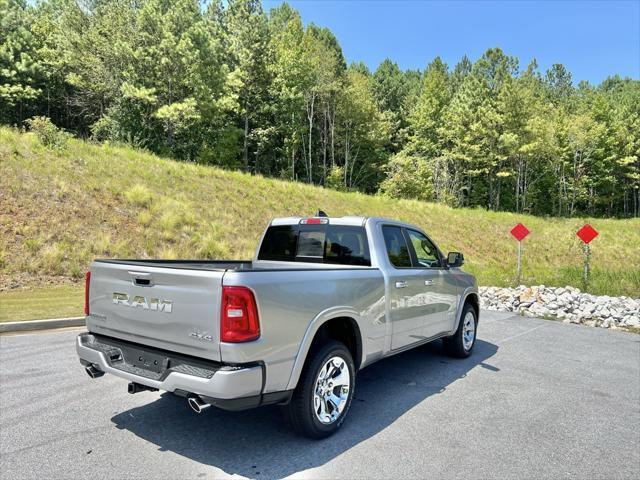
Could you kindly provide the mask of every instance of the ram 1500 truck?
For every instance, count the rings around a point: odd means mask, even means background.
[[[286,418],[296,431],[314,438],[329,436],[340,427],[349,411],[359,370],[383,358],[441,338],[448,352],[460,358],[472,354],[480,311],[475,277],[460,270],[464,257],[456,251],[444,256],[433,241],[418,227],[387,219],[355,217],[329,218],[320,213],[310,218],[297,217],[273,219],[266,229],[253,261],[95,260],[86,276],[85,308],[87,332],[78,336],[76,346],[80,361],[92,379],[109,373],[129,380],[128,392],[164,390],[186,398],[192,409],[199,413],[212,405],[223,409],[238,410],[269,404],[283,404]]]

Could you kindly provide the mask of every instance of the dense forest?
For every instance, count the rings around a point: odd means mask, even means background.
[[[362,62],[347,65],[338,40],[329,29],[310,24],[305,26],[297,11],[286,3],[266,13],[259,0],[55,0],[35,3],[24,0],[0,0],[0,123],[17,126],[42,125],[44,119],[28,122],[34,117],[47,117],[59,128],[96,141],[122,142],[175,158],[343,189],[492,209],[546,215],[640,216],[640,81],[612,76],[597,86],[575,80],[561,63],[542,73],[533,59],[526,64],[494,47],[474,62],[465,56],[453,67],[436,57],[421,70],[402,70],[389,58],[372,72]]]

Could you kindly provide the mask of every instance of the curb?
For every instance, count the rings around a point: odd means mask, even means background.
[[[65,318],[42,320],[21,321],[13,322],[0,322],[0,333],[1,333],[36,330],[51,329],[68,327],[85,326],[85,317],[73,317],[71,318]]]

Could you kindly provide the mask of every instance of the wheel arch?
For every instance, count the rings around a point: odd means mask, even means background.
[[[477,321],[479,321],[480,313],[480,306],[479,297],[477,291],[472,289],[468,289],[460,298],[456,315],[456,321],[452,332],[456,332],[458,327],[461,320],[462,313],[464,308],[467,303],[471,304],[475,311]]]
[[[295,388],[300,378],[304,365],[315,346],[327,339],[335,339],[345,344],[352,354],[357,372],[364,357],[363,339],[358,321],[359,316],[353,309],[337,308],[318,315],[310,324],[306,331],[297,354],[287,387],[287,390]]]
[[[475,292],[471,292],[466,296],[463,304],[462,305],[464,308],[464,305],[468,303],[471,304],[475,311],[476,315],[476,319],[479,320],[480,310],[479,295]]]

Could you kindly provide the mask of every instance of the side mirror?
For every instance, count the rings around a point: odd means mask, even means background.
[[[449,252],[447,258],[447,265],[450,267],[454,268],[461,267],[464,263],[464,257],[462,253],[458,252]]]

